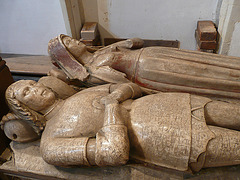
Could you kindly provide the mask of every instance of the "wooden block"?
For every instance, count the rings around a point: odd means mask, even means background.
[[[217,47],[217,43],[216,39],[215,41],[202,41],[200,40],[198,32],[196,30],[195,35],[196,39],[198,47],[198,48],[206,50],[215,50]]]
[[[0,160],[1,164],[3,162],[9,161],[11,159],[12,155],[12,150],[11,152],[10,148],[6,148],[0,156]]]
[[[201,52],[214,53],[215,53],[215,50],[212,50],[200,49],[198,45],[197,46],[197,50]]]
[[[95,22],[86,22],[83,27],[81,31],[81,39],[86,40],[93,40],[97,37],[98,33],[97,23]]]
[[[215,41],[199,41],[198,47],[199,45],[200,49],[211,50],[215,50],[217,46],[217,42]]]
[[[101,44],[100,38],[98,35],[96,38],[92,40],[87,40],[81,39],[79,40],[87,46],[100,46]]]
[[[180,42],[178,40],[174,41],[168,40],[148,40],[144,39],[143,42],[144,40],[144,45],[143,47],[157,46],[170,47],[179,48],[180,46]],[[104,38],[104,46],[107,46],[114,43],[124,40],[125,40],[127,39],[113,38]]]
[[[197,26],[197,31],[199,38],[200,41],[216,41],[217,35],[217,31],[213,22],[211,21],[198,21]]]

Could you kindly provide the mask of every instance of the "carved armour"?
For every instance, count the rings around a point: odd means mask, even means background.
[[[206,103],[210,102],[211,100],[207,98],[193,98],[189,94],[169,93],[161,93],[144,97],[137,100],[132,104],[131,116],[131,120],[128,125],[129,131],[131,149],[130,153],[130,157],[152,164],[174,169],[184,171],[188,170],[189,166],[189,163],[197,161],[198,156],[205,151],[208,143],[215,136],[207,127],[202,109]],[[198,113],[191,111],[196,107],[202,107],[195,111]],[[198,122],[198,118],[202,118],[200,122]],[[193,99],[194,103],[190,103]],[[197,133],[200,138],[197,138]],[[196,104],[195,101],[199,101]],[[200,125],[203,128],[199,128]]]

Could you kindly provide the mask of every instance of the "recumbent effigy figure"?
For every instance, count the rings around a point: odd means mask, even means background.
[[[142,87],[154,90],[166,92],[185,92],[193,94],[219,96],[235,98],[240,98],[240,58],[200,52],[185,50],[181,50],[176,48],[162,47],[150,47],[142,48],[143,44],[143,40],[136,38],[130,39],[113,44],[100,49],[93,53],[89,52],[87,47],[82,43],[68,36],[60,35],[49,42],[49,53],[54,64],[63,70],[66,75],[71,79],[77,79],[83,82],[88,86],[110,83],[119,83],[134,82]]]
[[[44,128],[40,146],[42,157],[49,164],[60,166],[78,165],[91,166],[114,166],[126,164],[130,158],[137,161],[182,171],[190,170],[197,171],[205,167],[209,167],[233,165],[240,163],[240,111],[239,105],[218,101],[213,101],[208,98],[193,95],[185,93],[159,93],[151,95],[142,96],[142,91],[140,87],[133,83],[111,84],[88,88],[64,99],[60,99],[56,93],[42,84],[31,80],[22,80],[10,85],[6,92],[6,98],[10,108],[16,119],[22,122],[26,122],[32,130],[38,134]],[[7,129],[10,122],[11,124],[11,114],[4,116],[4,122],[3,126],[6,134],[17,141],[17,134],[14,138]],[[30,141],[37,138],[33,136],[25,141]],[[6,120],[8,116],[10,121]]]

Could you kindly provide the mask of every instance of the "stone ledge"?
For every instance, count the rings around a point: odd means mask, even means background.
[[[128,164],[124,166],[114,167],[79,167],[65,168],[53,166],[46,163],[41,157],[39,149],[39,141],[35,141],[37,142],[23,144],[17,143],[11,143],[11,147],[14,153],[14,156],[11,161],[7,162],[0,167],[0,172],[2,172],[16,176],[37,178],[38,179],[57,179],[95,179],[133,179],[131,180],[146,179],[150,180],[153,179],[195,179],[203,179],[207,180],[214,179],[235,179],[240,177],[240,166],[234,166],[214,168],[209,168],[201,170],[199,173],[193,174],[186,172],[181,172],[165,168],[159,168],[157,169],[148,167],[138,164]]]

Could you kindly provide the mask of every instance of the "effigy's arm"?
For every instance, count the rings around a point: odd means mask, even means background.
[[[142,48],[144,43],[144,41],[142,39],[138,38],[133,38],[129,39],[115,43],[109,46],[115,46],[123,48],[131,49],[135,49]]]
[[[142,39],[138,38],[133,38],[125,40],[124,40],[110,45],[102,48],[96,51],[94,54],[95,55],[103,54],[111,52],[116,52],[117,50],[117,48],[135,49],[138,49],[143,47],[144,41]]]
[[[91,68],[91,77],[89,77],[88,82],[95,84],[99,84],[114,83],[125,83],[130,82],[127,78],[125,73],[120,72],[108,66],[99,66],[101,67],[97,67]]]
[[[110,87],[110,94],[107,96],[113,99],[115,99],[119,102],[122,102],[128,99],[132,99],[137,98],[142,96],[142,90],[137,84],[131,83],[124,83],[120,84],[112,84]]]
[[[104,124],[102,129],[97,133],[96,138],[96,144],[95,163],[99,166],[109,166],[107,165],[113,166],[122,165],[126,163],[128,161],[129,157],[129,148],[130,150],[129,143],[127,129],[127,128],[124,124],[124,119],[122,119],[122,118],[118,102],[117,101],[110,98],[106,98],[108,99],[105,99],[105,111]]]
[[[53,67],[48,73],[48,74],[46,75],[55,77],[63,81],[68,84],[69,84],[69,78],[68,77],[62,70],[55,67]]]
[[[63,138],[43,138],[42,136],[40,148],[42,156],[43,159],[48,163],[54,165],[60,166],[81,165],[89,166],[90,165],[87,158],[87,144],[90,138],[86,137],[79,137],[71,138],[67,137]]]
[[[96,140],[96,146],[95,163],[100,166],[104,166],[109,165],[113,166],[116,165],[123,165],[128,161],[129,157],[129,142],[128,137],[127,128],[124,124],[123,116],[121,116],[121,110],[119,106],[119,102],[121,102],[131,98],[136,98],[141,96],[142,92],[139,86],[133,83],[125,83],[121,84],[114,84],[110,86],[110,94],[107,96],[101,99],[101,102],[105,104],[105,112],[103,128],[97,133]]]
[[[43,158],[47,163],[60,166],[79,165],[89,166],[93,165],[102,166],[109,166],[107,165],[115,166],[124,164],[128,161],[129,155],[129,143],[127,131],[127,128],[124,124],[124,120],[121,115],[121,110],[119,106],[118,101],[109,97],[104,99],[105,109],[104,123],[102,128],[98,132],[95,137],[63,137],[49,138],[48,134],[43,134],[41,142],[41,153]]]

